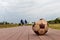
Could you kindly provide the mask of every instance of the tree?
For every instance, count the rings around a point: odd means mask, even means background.
[[[21,19],[20,23],[23,25],[24,25],[24,23],[22,19]]]
[[[52,24],[55,23],[60,23],[60,18],[56,18],[56,19],[48,21],[48,23]]]
[[[60,23],[60,19],[58,18],[56,18],[55,21],[55,23]]]
[[[25,24],[27,24],[27,20],[25,20]]]

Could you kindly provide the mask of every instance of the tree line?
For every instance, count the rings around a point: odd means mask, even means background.
[[[16,24],[23,25],[26,25],[28,23],[26,19],[25,20],[21,19],[19,23]],[[9,24],[14,24],[16,23],[10,23],[6,21],[2,21],[4,22],[0,22],[0,25]]]
[[[0,25],[9,24],[11,23],[8,22],[0,22]]]
[[[60,23],[60,18],[55,18],[57,19],[46,21],[51,24],[55,24]],[[24,21],[22,18],[18,24],[20,25],[24,25],[28,24],[27,20],[25,19]],[[4,22],[0,22],[0,25],[7,24],[12,24],[14,23],[10,23],[6,21]]]
[[[57,19],[46,21],[51,24],[55,24],[60,23],[60,18],[55,18]]]

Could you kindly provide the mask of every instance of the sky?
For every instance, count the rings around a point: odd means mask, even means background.
[[[30,22],[39,20],[41,18],[45,18],[43,19],[49,20],[56,19],[54,18],[60,17],[60,0],[0,0],[0,22],[7,21],[8,22],[19,23],[21,19],[25,20],[25,19],[29,21]]]

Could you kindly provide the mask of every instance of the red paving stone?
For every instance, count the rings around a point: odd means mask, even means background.
[[[60,40],[60,30],[50,29],[48,31],[45,35],[37,36],[33,31],[31,26],[21,26],[23,27],[10,28],[6,28],[0,29],[0,40]]]

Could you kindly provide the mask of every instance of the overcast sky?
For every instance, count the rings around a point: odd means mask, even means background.
[[[29,21],[35,21],[40,19],[41,18],[45,18],[47,20],[55,19],[56,17],[60,17],[60,0],[0,0],[0,23],[2,21],[15,22],[13,23],[21,21],[19,20],[21,19],[25,19],[23,20],[27,19]]]

